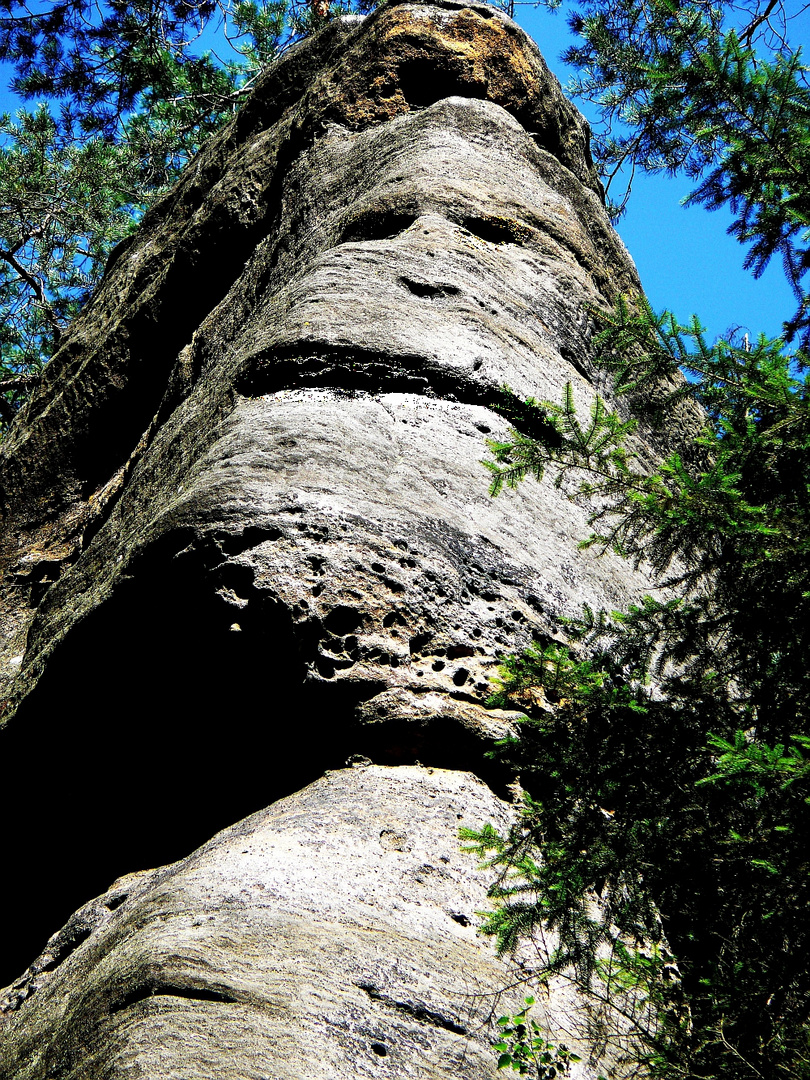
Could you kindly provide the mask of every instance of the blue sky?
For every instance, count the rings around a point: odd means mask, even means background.
[[[618,225],[619,232],[637,264],[647,296],[655,309],[670,308],[682,322],[698,314],[711,339],[734,327],[754,337],[762,332],[775,336],[780,332],[783,320],[793,314],[796,303],[776,260],[757,281],[742,265],[746,249],[726,233],[732,217],[724,210],[710,213],[701,207],[682,207],[681,200],[692,188],[687,177],[648,176],[637,173],[627,212]],[[524,3],[517,8],[517,21],[537,42],[547,62],[565,87],[572,73],[558,58],[573,39],[563,13],[554,13]],[[19,104],[6,90],[10,72],[0,65],[0,110],[13,111]],[[584,113],[595,120],[593,108],[577,102]],[[810,15],[804,21],[805,30],[810,26]]]
[[[735,326],[755,337],[762,332],[774,337],[781,332],[782,322],[795,312],[796,302],[776,258],[758,280],[742,268],[746,248],[726,233],[732,217],[725,209],[710,213],[700,206],[683,207],[680,202],[694,187],[687,177],[636,174],[626,215],[619,222],[617,228],[638,267],[647,296],[655,309],[670,308],[683,323],[697,313],[711,340]],[[573,71],[558,59],[573,39],[563,14],[521,5],[517,10],[516,20],[534,38],[549,65],[565,87]],[[578,107],[591,119],[595,119],[594,108],[577,101]]]

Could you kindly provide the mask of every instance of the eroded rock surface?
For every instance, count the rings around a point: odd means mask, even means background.
[[[511,812],[482,781],[468,773],[420,768],[362,765],[329,773],[303,791],[229,828],[180,863],[123,879],[80,912],[0,1002],[5,1075],[20,1080],[88,1080],[132,1077],[237,1080],[270,1076],[285,1080],[358,1077],[491,1078],[494,1071],[490,1039],[493,1015],[522,1005],[521,967],[502,962],[476,932],[477,913],[485,903],[489,879],[459,847],[458,829],[488,820],[505,829]],[[562,1038],[584,1058],[572,1071],[573,1080],[594,1074],[594,1017],[563,979],[552,983],[536,1014],[555,1039]]]
[[[0,450],[4,792],[14,814],[7,858],[22,889],[5,891],[1,914],[9,978],[22,970],[55,925],[117,875],[181,858],[217,830],[361,753],[382,764],[473,769],[500,791],[508,779],[482,756],[515,717],[485,708],[498,656],[539,635],[559,635],[559,617],[591,606],[617,608],[650,589],[642,574],[619,560],[577,550],[588,512],[545,482],[492,502],[480,458],[507,426],[493,408],[504,382],[518,393],[558,399],[568,381],[585,411],[596,393],[587,307],[639,289],[634,266],[607,221],[588,149],[587,124],[564,98],[533,43],[506,16],[483,4],[389,3],[365,19],[339,19],[270,68],[235,121],[201,152],[173,193],[150,212],[134,239],[113,254],[104,283],[47,369],[46,379]],[[123,1001],[143,986],[170,986],[184,937],[152,937],[148,959],[131,968],[126,905],[46,980],[14,1014],[15,1077],[119,1076],[129,1060],[148,1061],[139,1076],[187,1075],[163,1065],[163,1028],[255,1016],[227,1045],[291,1046],[313,1024],[326,1077],[365,1073],[357,1062],[343,1072],[351,1011],[363,1002],[365,1031],[393,992],[384,980],[368,993],[331,964],[373,965],[353,928],[316,956],[333,914],[301,895],[298,922],[301,954],[318,967],[282,1008],[274,981],[243,992],[241,945],[210,960],[228,1002],[142,1003],[105,1014],[109,984]],[[202,877],[190,901],[179,884],[204,864],[219,882],[227,836],[177,866],[141,879],[137,910],[185,912],[199,958],[210,940]],[[450,1028],[412,1065],[418,1075],[459,1074]],[[307,1050],[261,1060],[268,1075],[312,1076]],[[92,1028],[91,1049],[49,1058],[49,1037],[66,1047]],[[350,852],[371,827],[358,808],[355,833],[325,841]],[[491,1075],[493,1061],[473,1045],[463,1075]],[[367,1058],[367,1067],[401,1076],[394,1051]],[[229,1076],[216,1051],[188,1075]],[[481,982],[492,987],[504,973],[487,952]],[[24,1048],[39,1030],[50,1032],[29,1067]],[[248,924],[250,963],[269,964]],[[312,814],[329,780],[299,798]],[[381,925],[399,922],[391,884]],[[258,888],[248,859],[239,889]],[[463,947],[484,958],[470,927]],[[458,922],[435,939],[456,941]],[[227,835],[260,828],[256,818]]]

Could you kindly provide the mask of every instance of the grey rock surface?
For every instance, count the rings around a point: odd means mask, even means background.
[[[505,15],[481,3],[388,3],[369,17],[339,19],[271,66],[234,122],[202,150],[172,194],[150,212],[136,236],[114,253],[98,293],[72,327],[38,391],[0,449],[1,785],[14,815],[6,858],[23,890],[7,890],[0,902],[7,979],[24,969],[51,929],[116,876],[163,863],[177,864],[141,877],[120,912],[102,900],[81,910],[58,941],[71,942],[89,918],[92,935],[65,958],[35,965],[7,998],[13,1016],[4,1043],[14,1078],[116,1076],[138,1061],[142,1076],[311,1076],[301,1038],[315,1038],[321,1075],[491,1075],[482,1027],[459,1065],[460,1035],[389,1004],[415,1000],[417,971],[434,947],[458,973],[472,963],[490,994],[506,970],[460,921],[444,926],[435,897],[459,889],[457,904],[467,904],[467,871],[442,883],[420,918],[406,852],[390,858],[374,933],[340,921],[325,886],[301,892],[272,932],[310,967],[280,1005],[283,974],[263,942],[271,913],[260,903],[231,940],[232,897],[258,888],[257,864],[233,858],[229,844],[293,813],[306,835],[321,835],[349,907],[367,890],[368,859],[336,868],[341,854],[370,843],[379,822],[375,786],[351,769],[352,828],[335,836],[319,827],[319,799],[339,782],[332,776],[186,856],[217,831],[360,754],[405,772],[368,772],[403,793],[428,782],[413,763],[474,772],[501,793],[510,779],[484,756],[517,716],[486,708],[499,656],[537,637],[561,637],[561,617],[592,607],[620,608],[652,588],[641,570],[575,546],[588,532],[588,509],[545,482],[492,501],[481,459],[507,426],[494,407],[504,382],[518,393],[557,399],[569,381],[585,413],[601,385],[591,366],[589,308],[640,288],[633,264],[608,222],[588,149],[588,125],[564,97],[533,43]],[[392,974],[361,989],[350,972],[375,969],[378,945],[395,925],[409,940],[405,998],[396,997]],[[480,823],[496,811],[491,791],[448,772],[443,799],[472,799],[461,811]],[[411,1050],[362,1057],[381,1014]],[[446,820],[413,812],[424,849],[452,846]],[[468,991],[434,963],[437,1017]],[[214,1043],[186,1071],[182,1061],[203,1035]],[[187,998],[195,985],[229,1000]],[[419,1051],[423,1020],[434,1033]],[[402,894],[388,871],[400,867]]]
[[[0,450],[5,691],[2,715],[10,718],[63,638],[129,574],[134,556],[179,525],[231,537],[273,517],[252,477],[241,484],[234,443],[270,434],[259,414],[277,414],[268,394],[307,387],[353,394],[402,393],[487,408],[505,381],[517,392],[557,398],[570,379],[585,410],[592,399],[586,306],[638,288],[635,269],[602,210],[587,149],[587,127],[547,70],[532,41],[491,7],[440,5],[388,5],[365,21],[340,20],[272,67],[239,117],[198,156],[174,194],[153,210],[129,248],[114,256],[105,282],[49,367],[46,381]],[[452,435],[457,411],[451,410],[437,475],[420,502],[441,523],[444,475],[469,436]],[[485,451],[482,438],[470,454],[469,494],[481,507],[488,501],[477,460]],[[205,492],[247,489],[256,497],[213,512]],[[614,580],[617,601],[637,588],[635,576],[616,566],[599,577]],[[247,468],[255,473],[277,458],[279,447],[267,440]],[[597,564],[572,552],[567,537],[565,559],[585,579]],[[374,442],[353,466],[377,480]],[[215,460],[227,432],[229,481]],[[564,500],[549,491],[547,521],[555,521]],[[542,582],[559,556],[551,550],[536,568]],[[330,485],[312,466],[304,484]],[[343,423],[367,424],[358,411]],[[380,414],[369,401],[368,426]],[[584,512],[573,535],[586,533]],[[499,425],[478,419],[478,431]]]
[[[4,1075],[20,1080],[117,1080],[136,1076],[141,1080],[244,1080],[252,1078],[343,1080],[347,1077],[490,1078],[497,1075],[490,1045],[494,1016],[522,1005],[521,967],[502,962],[476,932],[476,914],[485,903],[489,877],[459,848],[458,829],[488,820],[506,828],[512,812],[473,774],[423,768],[359,766],[332,772],[299,793],[227,829],[180,863],[123,879],[81,911],[0,1001]],[[561,979],[551,983],[537,1013],[554,1038],[562,1038],[584,1058],[570,1074],[574,1080],[610,1069],[611,1060],[593,1060],[593,1017]]]

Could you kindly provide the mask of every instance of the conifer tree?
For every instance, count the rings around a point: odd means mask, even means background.
[[[135,229],[146,208],[169,189],[205,139],[233,116],[263,68],[289,44],[341,9],[342,0],[320,15],[304,0],[57,0],[47,4],[31,4],[26,0],[0,0],[0,59],[13,74],[11,88],[27,104],[15,114],[0,117],[0,430],[10,421],[70,322],[98,283],[111,248]]]
[[[748,248],[744,265],[759,277],[773,256],[779,257],[798,306],[787,320],[787,336],[807,347],[810,324],[808,293],[810,206],[805,178],[810,174],[810,86],[800,47],[791,42],[792,24],[805,13],[804,5],[776,0],[754,0],[741,4],[704,0],[589,0],[573,5],[567,20],[578,41],[563,56],[576,72],[569,89],[600,110],[594,149],[616,215],[624,209],[635,169],[684,175],[698,184],[685,201],[714,210],[726,205],[735,217],[729,231]],[[623,196],[613,196],[612,188],[625,182]],[[558,8],[561,0],[551,0],[546,6]]]
[[[493,704],[519,706],[528,714],[519,739],[500,747],[528,790],[523,820],[507,837],[485,828],[467,840],[499,870],[492,892],[496,905],[486,926],[505,950],[552,927],[560,940],[535,975],[565,974],[590,994],[620,1007],[639,1040],[639,1061],[656,1076],[705,1078],[810,1077],[810,975],[807,932],[810,808],[810,677],[806,661],[810,620],[810,423],[808,385],[808,88],[799,52],[788,47],[785,11],[772,2],[740,19],[739,9],[670,0],[591,0],[570,19],[583,41],[568,54],[580,71],[579,90],[604,110],[597,148],[607,176],[620,165],[682,172],[698,183],[689,199],[712,208],[728,203],[735,216],[731,231],[749,247],[746,263],[756,275],[778,253],[799,302],[778,339],[707,341],[696,316],[684,326],[670,313],[656,314],[642,298],[622,299],[613,312],[593,311],[595,361],[613,373],[618,412],[597,398],[587,418],[568,388],[561,403],[505,401],[516,427],[507,441],[491,444],[492,493],[550,473],[567,490],[594,497],[593,534],[582,541],[653,566],[663,591],[622,613],[589,611],[564,628],[568,644],[540,639],[524,654],[506,658]],[[704,423],[697,436],[647,469],[632,455],[635,425],[662,426],[689,398],[702,407]],[[602,908],[598,918],[587,901],[596,896]]]

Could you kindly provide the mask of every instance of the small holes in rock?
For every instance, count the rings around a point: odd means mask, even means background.
[[[393,238],[402,233],[413,224],[416,219],[414,215],[410,214],[397,213],[390,210],[373,210],[359,215],[346,225],[340,239],[340,243],[353,242],[374,241]]]
[[[330,679],[334,677],[335,673],[335,664],[325,657],[321,656],[318,656],[315,663],[318,673],[325,679]]]
[[[362,621],[362,617],[358,611],[350,607],[341,605],[331,610],[324,620],[324,626],[330,633],[340,637],[348,635],[357,628]]]
[[[408,646],[411,656],[422,651],[422,650],[430,641],[432,634],[414,634],[414,636],[409,639]]]
[[[427,107],[447,97],[457,96],[470,98],[483,96],[483,87],[478,88],[452,71],[442,70],[435,57],[418,57],[400,62],[398,73],[399,85],[406,100],[411,107],[418,108]]]
[[[474,656],[476,652],[475,648],[469,645],[464,645],[461,644],[448,647],[446,654],[449,659],[458,659],[463,657]]]
[[[494,218],[467,218],[462,223],[464,228],[473,235],[487,242],[495,244],[512,243],[520,244],[522,240],[520,233],[520,226],[515,222]]]
[[[469,677],[469,670],[460,667],[454,674],[452,678],[453,683],[457,686],[463,686],[467,681]]]
[[[373,1053],[379,1056],[383,1057],[387,1056],[388,1052],[386,1047],[383,1043],[373,1042],[371,1045],[371,1049]]]
[[[432,665],[432,669],[437,672],[442,671],[446,666],[444,661],[440,661],[436,660]]]
[[[470,920],[467,916],[462,913],[454,912],[450,913],[451,918],[462,926],[467,926],[471,925]]]

